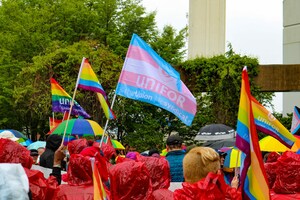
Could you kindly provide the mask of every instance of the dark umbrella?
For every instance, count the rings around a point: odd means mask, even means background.
[[[220,140],[234,138],[235,134],[235,130],[233,128],[223,124],[209,124],[211,125],[207,125],[201,128],[200,129],[195,138],[195,140],[211,141],[212,140]]]
[[[202,146],[210,147],[217,150],[222,148],[223,147],[231,147],[235,145],[235,138],[229,138],[231,139],[227,139],[215,141],[208,141],[204,143],[203,144]]]
[[[235,130],[232,128],[224,124],[208,124],[210,125],[206,125],[201,128],[200,129],[195,138],[195,140],[202,140],[206,141],[213,140],[221,140],[233,138],[235,137]]]

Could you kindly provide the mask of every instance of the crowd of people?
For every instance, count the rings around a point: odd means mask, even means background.
[[[105,143],[101,145],[94,141],[89,141],[83,138],[70,141],[66,146],[62,145],[62,137],[58,135],[49,135],[46,142],[46,149],[28,150],[11,138],[0,138],[0,199],[60,199],[69,200],[94,199],[93,172],[91,158],[95,162],[100,175],[107,198],[115,200],[128,200],[132,199],[139,200],[165,200],[228,199],[242,199],[238,177],[231,173],[230,182],[222,166],[226,153],[220,152],[209,147],[203,147],[193,146],[182,150],[183,139],[178,135],[171,135],[166,139],[167,156],[161,156],[157,149],[150,150],[147,155],[138,153],[132,149],[123,156],[118,155],[113,147]],[[276,175],[274,163],[279,159],[279,154],[270,154],[266,164],[268,179],[271,188],[276,183],[276,189],[280,188],[274,179]],[[179,183],[180,187],[170,188],[171,183]],[[48,176],[43,169],[51,170]],[[41,168],[34,168],[33,165],[37,165]]]

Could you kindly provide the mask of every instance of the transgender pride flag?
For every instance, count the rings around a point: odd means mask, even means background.
[[[169,111],[174,114],[187,125],[190,126],[194,118],[196,111],[196,100],[189,90],[181,80],[178,72],[168,63],[164,60],[137,35],[133,34],[124,64],[118,83],[116,91],[116,94],[132,99],[137,100],[155,105]]]
[[[299,135],[300,125],[300,108],[299,108],[296,106],[294,106],[293,116],[292,118],[291,133],[297,135]]]

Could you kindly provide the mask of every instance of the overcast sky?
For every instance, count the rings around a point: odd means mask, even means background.
[[[226,41],[231,43],[234,51],[240,54],[258,58],[261,65],[262,64],[282,64],[282,32],[283,28],[282,17],[282,10],[283,0],[226,0]],[[159,29],[161,29],[166,25],[171,25],[178,30],[184,28],[188,23],[187,15],[189,10],[189,0],[143,0],[143,5],[146,7],[147,11],[157,11],[156,20]],[[277,112],[282,112],[282,93],[277,93],[273,103]]]

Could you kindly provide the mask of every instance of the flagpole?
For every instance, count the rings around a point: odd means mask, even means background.
[[[54,119],[55,115],[54,117],[54,112],[52,112],[52,123],[54,128],[55,126],[55,117]]]
[[[238,151],[237,156],[235,168],[235,176],[237,176],[239,174],[237,169],[238,167],[238,162],[240,159],[240,150],[236,150]]]
[[[74,102],[74,101],[76,94],[77,89],[79,81],[79,78],[81,74],[84,61],[85,61],[85,57],[83,57],[80,68],[77,79],[75,87],[73,94],[72,101],[71,99],[70,107],[67,119],[66,124],[64,131],[64,132],[61,145],[63,145],[63,144],[65,137],[68,125],[69,120],[72,110]]]
[[[104,129],[100,143],[100,148],[101,148],[104,137],[104,135],[106,131],[108,125],[108,121],[110,120],[107,119]],[[129,51],[127,51],[125,60],[122,67],[121,73],[119,79],[120,81],[120,78],[122,75],[124,67],[125,66],[127,62],[127,58],[129,53]],[[116,97],[116,90],[112,101],[111,108],[112,110]],[[131,39],[131,41],[130,44],[131,43],[133,39]],[[129,43],[129,45],[128,50],[130,46],[130,45]],[[135,35],[134,33],[133,36]]]
[[[105,133],[107,129],[109,121],[109,119],[107,119],[105,125],[102,135],[100,143],[100,148],[101,148],[104,138]],[[110,109],[113,109],[113,107],[116,97],[116,92],[114,95]]]
[[[62,122],[63,121],[66,119],[67,111],[64,111]]]
[[[51,130],[51,117],[49,117],[49,130]]]

